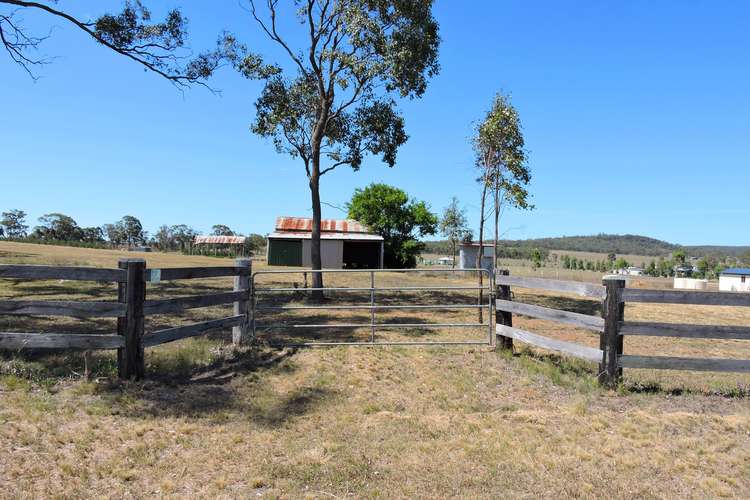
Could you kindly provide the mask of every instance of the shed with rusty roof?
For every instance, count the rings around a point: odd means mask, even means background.
[[[353,220],[322,219],[321,224],[321,249],[322,267],[330,269],[363,269],[382,268],[383,263],[384,239],[357,221]],[[268,265],[312,267],[311,255],[312,219],[296,217],[277,217],[275,231],[268,235],[267,259]]]

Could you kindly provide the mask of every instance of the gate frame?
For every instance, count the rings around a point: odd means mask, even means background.
[[[364,346],[444,346],[481,345],[494,346],[495,335],[493,330],[494,280],[494,273],[482,268],[456,269],[414,268],[416,269],[333,269],[265,270],[253,272],[250,277],[250,288],[252,292],[250,303],[250,325],[252,341],[256,341],[258,329],[333,328],[370,328],[370,342],[323,342],[279,343],[274,345],[293,347]],[[278,324],[258,327],[256,320],[256,310],[370,310],[370,323],[323,324]],[[257,307],[257,293],[294,292],[301,291],[339,291],[370,292],[370,305],[329,306],[323,305]],[[418,290],[482,290],[487,292],[486,303],[478,304],[403,305],[387,306],[376,306],[374,294],[378,291],[416,291]],[[486,309],[488,321],[480,323],[440,323],[426,324],[394,323],[375,323],[375,312],[379,309],[443,309]],[[307,273],[370,273],[370,287],[303,287],[257,288],[255,281],[256,275],[291,274],[304,274]],[[427,272],[450,273],[463,273],[478,272],[486,275],[486,286],[449,286],[375,287],[375,273],[427,273]],[[488,329],[488,339],[481,341],[435,341],[429,342],[411,341],[375,341],[375,334],[378,326],[385,329],[394,328],[441,328],[484,327]]]

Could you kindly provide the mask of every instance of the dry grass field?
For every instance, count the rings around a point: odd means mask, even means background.
[[[265,498],[422,497],[528,497],[693,498],[750,496],[750,375],[626,370],[623,385],[613,392],[596,386],[596,366],[517,346],[516,353],[496,352],[485,346],[457,347],[338,347],[295,350],[264,345],[238,349],[231,347],[229,331],[218,331],[206,337],[185,340],[146,350],[148,380],[141,382],[118,382],[112,353],[96,353],[92,381],[84,380],[81,353],[0,353],[0,497],[261,497]],[[146,257],[150,268],[226,264],[224,259],[0,243],[0,263],[114,266],[120,256]],[[625,353],[750,358],[750,342],[682,340],[662,338],[625,338]],[[111,284],[0,280],[0,298],[113,300],[116,292]],[[750,325],[750,311],[728,308],[627,305],[626,319]],[[0,316],[0,331],[113,332],[114,321]],[[229,290],[230,279],[211,279],[149,285],[149,298]],[[378,332],[378,339],[409,340],[483,339],[487,331],[476,328],[459,331],[410,329]],[[515,300],[595,314],[600,304],[575,297],[515,290]],[[596,334],[520,316],[514,324],[540,334],[597,345]],[[473,322],[477,312],[461,310],[447,313],[403,311],[379,314],[380,320],[407,322]],[[227,307],[196,309],[183,317],[161,316],[147,318],[147,331],[227,315]],[[472,284],[467,278],[433,275],[401,277],[390,273],[377,277],[381,285]],[[471,292],[394,294],[378,300],[472,303]],[[326,317],[303,312],[276,316],[268,321],[368,321],[361,311],[339,311]],[[304,339],[367,339],[370,329],[306,331]],[[301,277],[266,276],[260,279],[275,286],[301,283]],[[356,285],[366,278],[348,275],[330,279],[327,284]],[[304,298],[293,296],[272,303],[304,304]],[[281,331],[273,338],[298,339],[301,333]],[[350,304],[368,300],[349,296]]]

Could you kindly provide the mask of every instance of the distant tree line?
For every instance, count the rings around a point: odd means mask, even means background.
[[[194,245],[194,238],[201,233],[186,224],[163,225],[151,236],[144,229],[139,219],[131,215],[126,215],[116,222],[92,227],[81,227],[71,216],[60,213],[47,213],[38,218],[38,224],[31,229],[26,222],[27,214],[22,210],[15,209],[0,213],[0,237],[7,240],[34,243],[96,248],[132,248],[144,246],[150,246],[162,251],[179,251],[184,253],[231,256],[241,254],[248,255],[261,252],[265,247],[267,238],[258,234],[249,234],[244,245]],[[222,223],[212,226],[212,235],[223,236],[243,236]]]

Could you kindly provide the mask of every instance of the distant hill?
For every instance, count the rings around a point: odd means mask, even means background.
[[[554,250],[625,254],[656,256],[667,255],[681,247],[665,241],[638,235],[623,235],[599,234],[588,236],[569,236],[523,240],[510,240],[506,242],[510,246],[529,246]]]
[[[727,256],[734,257],[739,257],[747,254],[750,250],[750,246],[720,246],[703,245],[699,246],[684,246],[685,251],[688,255],[695,256],[700,256],[709,255],[719,257],[723,257]]]
[[[667,256],[676,250],[681,248],[690,256],[700,256],[707,255],[736,257],[750,251],[750,247],[740,246],[682,246],[653,238],[637,235],[629,235],[600,234],[587,236],[569,236],[520,240],[502,240],[500,245],[506,248],[514,248],[521,251],[533,248],[548,250],[625,254],[651,256]],[[427,245],[427,251],[433,253],[447,253],[451,250],[447,241],[429,241]]]

